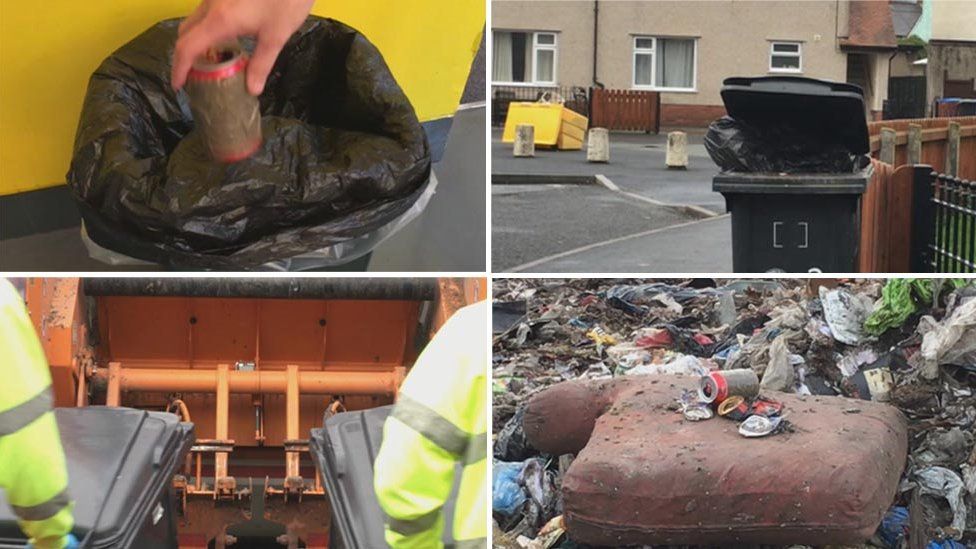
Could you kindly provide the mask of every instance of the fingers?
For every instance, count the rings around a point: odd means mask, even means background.
[[[181,22],[178,28],[178,36],[181,36],[205,17],[210,5],[210,0],[202,0],[195,10]]]
[[[270,33],[259,37],[255,50],[248,64],[246,78],[248,91],[252,95],[257,96],[261,94],[271,70],[288,37],[279,33]]]
[[[215,23],[213,17],[209,16],[203,18],[195,24],[189,27],[177,40],[174,51],[171,75],[171,85],[174,90],[179,90],[185,84],[186,78],[192,66],[193,62],[209,48],[224,41],[236,36],[235,30],[231,27]]]

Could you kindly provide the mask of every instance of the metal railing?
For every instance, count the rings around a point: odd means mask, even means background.
[[[502,126],[506,119],[510,102],[537,102],[547,94],[555,94],[562,98],[566,107],[589,118],[589,92],[587,88],[576,86],[528,86],[492,85],[491,100],[491,121],[493,126]]]
[[[917,272],[954,273],[976,273],[976,182],[937,173],[927,166],[916,166],[916,175],[912,202],[915,215],[911,246],[912,250],[912,271]]]

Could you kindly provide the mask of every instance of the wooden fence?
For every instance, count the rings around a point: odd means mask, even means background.
[[[632,90],[619,90],[592,88],[590,99],[590,127],[597,127],[621,131],[641,131],[658,133],[660,128],[660,96],[658,92]]]
[[[870,139],[870,150],[872,156],[896,167],[908,164],[928,164],[937,172],[950,174],[967,179],[976,179],[976,116],[961,117],[891,120],[872,122],[868,124]]]
[[[870,145],[874,173],[862,198],[859,270],[863,272],[911,273],[912,258],[909,244],[920,220],[914,213],[913,196],[918,165],[927,165],[926,170],[950,174],[963,179],[976,180],[976,116],[948,118],[889,120],[869,123]]]

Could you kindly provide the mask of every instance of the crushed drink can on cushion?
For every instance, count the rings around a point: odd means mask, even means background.
[[[861,543],[870,538],[893,500],[907,457],[907,426],[902,414],[893,406],[841,397],[807,396],[765,391],[762,396],[783,403],[783,414],[793,426],[793,431],[760,438],[745,438],[738,433],[738,423],[718,416],[707,421],[688,422],[673,404],[683,391],[697,390],[698,377],[655,375],[597,381],[560,383],[534,396],[527,404],[523,427],[532,446],[550,455],[578,454],[561,482],[566,528],[574,541],[596,545],[804,544],[837,545]]]

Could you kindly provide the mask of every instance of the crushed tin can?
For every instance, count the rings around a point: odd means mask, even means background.
[[[186,89],[197,130],[201,132],[203,140],[215,160],[226,163],[237,162],[250,156],[262,146],[261,119],[258,99],[247,91],[245,77],[248,57],[239,44],[235,42],[212,49],[195,61],[188,75]]]
[[[753,438],[766,436],[776,431],[782,421],[782,417],[767,417],[759,415],[752,415],[740,424],[738,429],[740,434],[745,437]]]

